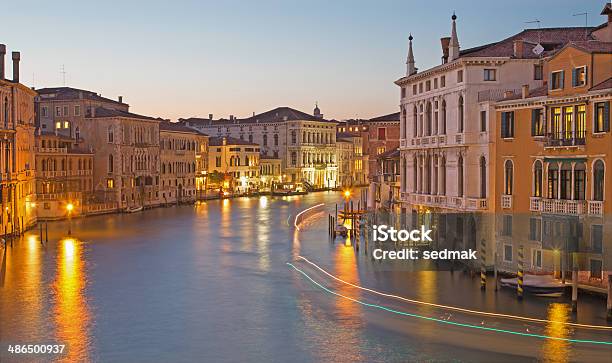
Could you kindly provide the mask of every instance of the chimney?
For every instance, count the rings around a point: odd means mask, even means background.
[[[529,95],[529,85],[522,85],[521,92],[522,98],[524,99],[528,97]]]
[[[6,49],[6,45],[2,44],[0,44],[0,80],[4,80],[5,78],[5,59]]]
[[[515,93],[511,90],[505,90],[503,93],[503,97],[505,98],[509,98],[513,96],[514,94]]]
[[[515,40],[513,43],[513,51],[514,57],[518,59],[523,58],[524,45],[524,41],[521,39],[519,40]]]
[[[444,37],[440,39],[442,48],[443,55],[442,58],[442,63],[444,64],[448,62],[449,54],[449,49],[450,37]]]
[[[208,115],[209,119],[209,120],[213,120],[213,114],[211,113]]]
[[[123,103],[123,97],[122,96],[118,96],[118,101],[119,103]]]
[[[20,56],[20,52],[12,52],[13,68],[13,82],[19,83],[19,66]]]
[[[222,141],[222,145],[225,145],[223,146],[227,145],[227,138],[225,137],[223,137]]]

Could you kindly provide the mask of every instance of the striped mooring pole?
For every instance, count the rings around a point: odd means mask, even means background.
[[[486,243],[485,239],[481,239],[480,252],[481,265],[480,276],[480,287],[482,291],[486,290]]]
[[[517,297],[519,300],[523,298],[523,284],[524,266],[523,245],[519,246],[518,255],[518,264],[517,285]]]
[[[360,221],[358,217],[355,221],[356,224],[355,229],[355,234],[356,250],[359,251],[360,237]]]

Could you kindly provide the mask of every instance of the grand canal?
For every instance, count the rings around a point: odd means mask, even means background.
[[[67,237],[68,221],[49,223],[49,243],[42,246],[37,231],[32,231],[2,252],[0,276],[0,345],[32,343],[66,343],[68,352],[59,356],[37,356],[61,361],[144,362],[344,361],[353,362],[400,361],[515,361],[519,360],[578,361],[606,361],[612,355],[612,346],[570,341],[565,339],[612,341],[610,331],[576,328],[563,322],[573,322],[566,299],[527,298],[518,303],[510,290],[480,292],[477,280],[464,273],[424,271],[379,271],[371,258],[342,243],[331,243],[326,236],[327,220],[322,212],[306,220],[299,232],[292,224],[297,212],[321,202],[331,209],[341,195],[327,192],[287,198],[258,197],[206,202],[195,205],[156,209],[133,214],[100,216],[72,220],[72,237]],[[451,312],[425,305],[415,305],[367,292],[330,278],[298,256],[304,256],[341,280],[422,301],[557,321],[551,324]],[[576,320],[584,324],[605,325],[605,301],[585,295]],[[19,357],[1,351],[0,362],[33,358]],[[478,326],[520,333],[518,334],[473,328]],[[557,337],[562,339],[543,339],[528,334]],[[408,313],[400,316],[388,310]]]

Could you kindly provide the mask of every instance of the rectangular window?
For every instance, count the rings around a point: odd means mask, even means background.
[[[601,225],[592,225],[591,228],[591,252],[594,253],[602,253],[603,231],[603,226]]]
[[[55,128],[57,129],[61,129],[62,123],[60,121],[56,121],[58,122],[55,122]]]
[[[216,156],[215,161],[216,168],[217,167],[221,167],[221,158],[220,156]]]
[[[602,261],[600,260],[592,260],[594,259],[590,260],[590,277],[596,279],[602,279]]]
[[[501,137],[504,138],[513,138],[514,136],[514,113],[515,112],[512,111],[508,112],[502,112],[501,117]]]
[[[44,106],[41,109],[42,118],[43,117],[48,117],[48,107]]]
[[[426,91],[430,91],[431,89],[431,81],[429,80],[427,81],[426,82]]]
[[[61,117],[61,108],[60,106],[56,106],[55,109],[55,116],[59,117],[60,115]]]
[[[386,140],[386,128],[378,128],[378,140]]]
[[[539,64],[535,64],[534,67],[534,80],[543,80],[543,65]]]
[[[563,89],[564,87],[564,71],[557,71],[551,73],[550,82],[550,89],[552,90],[556,90]]]
[[[459,83],[463,82],[463,70],[458,70],[457,73],[457,83]]]
[[[542,268],[542,250],[540,249],[533,249],[532,252],[532,267],[535,268]]]
[[[434,81],[434,89],[437,89],[438,87],[438,78],[435,78]]]
[[[423,83],[421,83],[423,82],[419,83],[419,93],[422,93],[423,91]]]
[[[444,75],[440,77],[440,87],[445,87],[445,77]]]
[[[403,87],[401,89],[401,98],[405,98],[406,96],[406,89],[407,88]]]
[[[417,93],[417,86],[415,83],[413,86],[413,95],[416,95]]]
[[[484,69],[484,81],[495,81],[496,79],[496,70],[494,69]]]
[[[575,87],[581,87],[586,85],[587,73],[587,67],[585,66],[581,66],[583,67],[578,67],[573,69],[572,74],[572,86]]]
[[[64,106],[63,109],[63,116],[69,116],[69,108],[68,106]]]
[[[544,136],[544,126],[542,114],[542,109],[538,108],[534,109],[532,109],[531,134],[533,136]]]
[[[74,108],[74,116],[80,116],[81,112],[80,109],[81,111],[80,105],[75,105]]]
[[[551,123],[552,137],[556,139],[558,139],[562,138],[562,133],[561,112],[561,108],[559,107],[555,107],[551,109]]]
[[[108,179],[107,180],[107,188],[112,189],[114,188],[114,179],[110,178]]]
[[[595,133],[606,132],[610,131],[610,101],[604,102],[595,103],[594,110],[594,126],[593,128]]]
[[[541,221],[539,218],[530,218],[530,220],[529,239],[533,241],[541,241],[542,234],[542,230]]]
[[[485,110],[481,110],[480,115],[480,122],[481,120],[480,131],[482,132],[486,132],[487,126],[487,111]]]
[[[512,215],[504,215],[503,218],[503,222],[502,235],[505,236],[512,236],[512,225],[513,221],[512,219]]]
[[[512,257],[513,252],[513,248],[512,245],[504,245],[504,250],[503,257],[505,262],[512,262],[513,256]]]

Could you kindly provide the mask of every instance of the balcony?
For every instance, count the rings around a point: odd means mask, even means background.
[[[63,154],[67,153],[67,148],[63,147],[58,148],[44,147],[39,147],[35,150],[39,153],[46,153],[59,154]]]
[[[562,132],[547,134],[545,140],[545,147],[571,147],[584,146],[586,139],[586,131],[573,131],[571,132]]]
[[[554,214],[582,215],[586,213],[596,215],[603,213],[603,202],[590,201],[580,200],[572,200],[550,199],[535,197],[530,197],[530,210],[536,212],[540,212]]]
[[[512,207],[512,195],[502,195],[501,198],[501,207],[504,209],[511,209]]]
[[[439,195],[417,194],[410,194],[409,197],[403,194],[402,195],[402,199],[407,200],[414,204],[426,205],[427,206],[454,209],[477,211],[483,211],[488,209],[488,202],[486,198],[471,198]]]
[[[602,216],[604,212],[604,208],[603,201],[588,201],[588,214],[591,215],[597,215]]]

